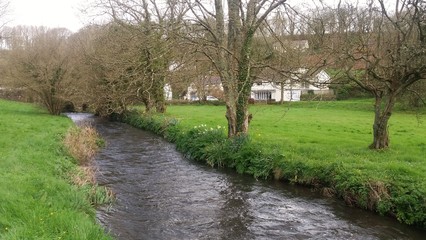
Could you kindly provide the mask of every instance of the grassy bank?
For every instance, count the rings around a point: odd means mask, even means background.
[[[0,239],[111,239],[104,232],[102,228],[95,223],[95,210],[88,192],[91,188],[79,186],[71,184],[73,176],[77,173],[76,161],[68,156],[63,146],[62,141],[67,129],[74,125],[67,117],[54,117],[31,105],[0,100],[0,174],[1,178],[0,187]]]
[[[372,102],[367,100],[357,101],[327,102],[302,102],[283,105],[252,105],[250,111],[253,115],[249,137],[237,139],[233,141],[225,140],[225,110],[223,106],[169,106],[167,116],[146,116],[144,120],[133,118],[127,120],[134,125],[152,130],[162,134],[176,143],[178,148],[190,158],[203,161],[216,166],[226,166],[234,168],[239,172],[252,174],[256,177],[274,178],[314,187],[325,194],[343,199],[349,204],[393,216],[402,222],[426,229],[426,138],[426,124],[421,114],[402,112],[395,113],[390,121],[391,148],[384,151],[372,151],[367,148],[372,140],[372,123],[373,119]]]

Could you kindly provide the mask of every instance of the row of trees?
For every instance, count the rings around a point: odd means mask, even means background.
[[[384,0],[368,0],[362,5],[340,2],[335,6],[325,6],[318,1],[315,7],[305,11],[289,5],[286,0],[257,1],[253,0],[202,1],[180,0],[157,1],[143,0],[97,0],[91,9],[109,16],[108,23],[88,26],[73,34],[64,29],[48,29],[40,27],[17,27],[3,31],[2,35],[9,35],[2,53],[9,58],[9,81],[34,92],[53,114],[58,114],[65,101],[71,101],[82,104],[82,99],[102,115],[125,112],[128,106],[136,102],[143,102],[147,111],[165,112],[164,86],[167,82],[175,89],[185,89],[191,82],[211,76],[219,76],[223,85],[229,138],[247,133],[249,128],[249,117],[248,104],[251,86],[256,79],[271,79],[275,82],[284,82],[297,73],[301,79],[326,67],[333,69],[337,77],[345,77],[373,95],[375,99],[374,139],[371,147],[375,149],[385,148],[389,145],[388,122],[397,98],[409,91],[411,86],[426,78],[425,51],[425,2],[421,0],[396,0],[390,11]],[[294,44],[299,40],[309,40],[310,48],[299,48]],[[300,72],[300,67],[310,69]]]

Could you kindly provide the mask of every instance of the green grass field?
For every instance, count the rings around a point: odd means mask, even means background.
[[[31,105],[0,100],[0,239],[109,239],[101,227],[95,223],[95,209],[90,203],[84,190],[72,185],[70,181],[70,174],[77,169],[75,161],[68,157],[63,147],[62,141],[65,131],[74,124],[67,118],[48,115],[45,111]]]
[[[395,165],[402,170],[411,172],[420,178],[426,178],[426,116],[411,113],[397,112],[391,117],[390,124],[391,148],[384,151],[373,151],[367,148],[372,141],[372,129],[373,119],[372,102],[364,100],[363,101],[325,102],[308,102],[290,103],[283,105],[252,105],[249,110],[253,115],[250,127],[250,135],[253,141],[268,147],[279,148],[287,157],[298,161],[311,162],[317,164],[335,162],[347,164],[361,170],[370,171],[374,177],[384,173],[383,167],[394,169]],[[169,106],[168,115],[176,117],[185,128],[189,128],[202,124],[214,127],[218,125],[226,126],[225,111],[224,106],[183,106]]]

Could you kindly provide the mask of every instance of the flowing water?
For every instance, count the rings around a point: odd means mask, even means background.
[[[426,233],[400,224],[394,220],[365,211],[344,206],[340,201],[322,197],[306,188],[289,185],[274,181],[258,181],[249,176],[238,175],[232,171],[212,168],[186,159],[176,151],[173,145],[148,132],[133,128],[125,124],[92,119],[98,130],[108,144],[96,157],[96,162],[99,172],[97,177],[99,184],[107,186],[116,193],[117,200],[113,205],[99,209],[97,216],[99,222],[118,239],[302,239],[426,239]],[[73,120],[87,119],[87,115],[72,115]]]

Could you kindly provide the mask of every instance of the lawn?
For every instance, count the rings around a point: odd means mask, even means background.
[[[249,110],[253,115],[249,131],[252,140],[268,148],[279,148],[289,158],[298,161],[310,162],[316,164],[336,162],[350,165],[361,170],[371,171],[372,175],[376,176],[384,173],[383,167],[394,169],[396,164],[400,168],[413,173],[426,180],[426,115],[403,112],[397,112],[391,117],[389,125],[391,140],[391,147],[384,151],[373,151],[367,148],[372,141],[372,129],[373,119],[372,102],[364,100],[362,101],[324,102],[309,102],[289,103],[282,105],[252,105]],[[224,106],[209,106],[205,105],[195,106],[180,105],[182,106],[169,106],[167,115],[176,117],[184,128],[188,129],[194,126],[205,124],[212,127],[219,125],[226,126],[225,111]]]
[[[62,140],[65,133],[73,124],[69,118],[49,115],[44,111],[32,105],[0,100],[0,174],[1,178],[0,187],[0,239],[109,239],[102,228],[95,223],[95,210],[87,198],[87,194],[81,189],[71,184],[70,175],[76,168],[76,163],[66,153],[63,147]]]

